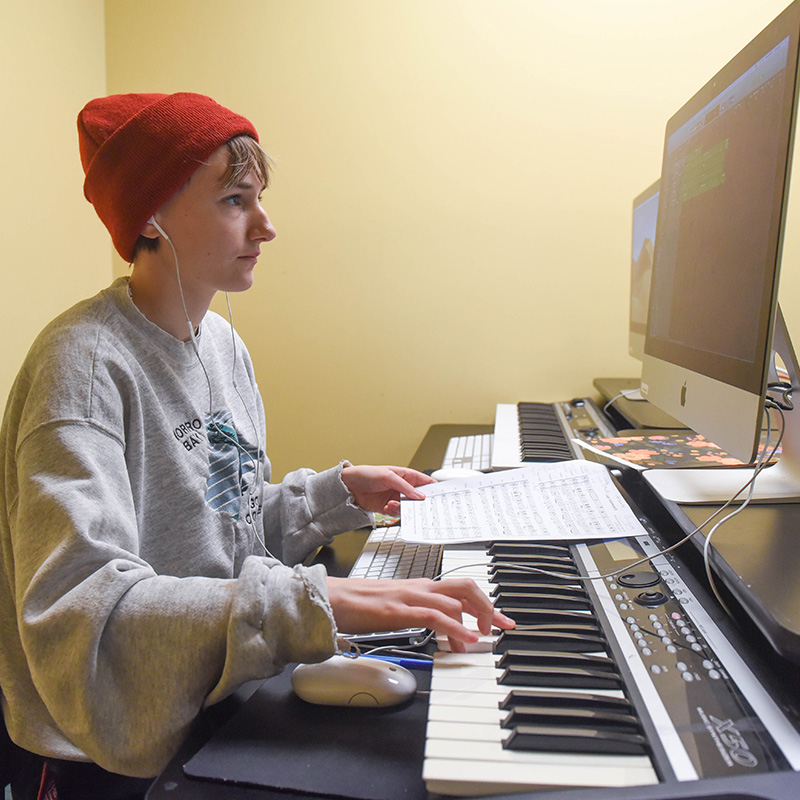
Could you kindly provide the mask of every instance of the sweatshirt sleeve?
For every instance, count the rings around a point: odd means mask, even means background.
[[[269,484],[265,487],[264,500],[264,519],[265,533],[270,551],[287,564],[294,564],[301,561],[316,548],[330,543],[336,534],[373,524],[373,515],[356,506],[341,477],[343,467],[350,464],[343,460],[338,466],[319,473],[304,468],[287,474],[280,484]]]
[[[26,709],[28,731],[16,731],[18,743],[30,749],[64,755],[63,738],[75,749],[108,770],[144,777],[156,775],[174,754],[203,705],[220,699],[245,681],[270,677],[292,661],[319,661],[334,653],[336,631],[327,597],[323,568],[291,567],[267,558],[248,557],[236,578],[159,575],[139,554],[136,516],[123,456],[108,457],[121,446],[98,427],[86,424],[58,424],[35,431],[19,449],[16,498],[9,511],[10,544],[15,560],[10,589],[17,609],[19,640],[10,645],[18,660],[19,685],[9,688],[17,705]]]

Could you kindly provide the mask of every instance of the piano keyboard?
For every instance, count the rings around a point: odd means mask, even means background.
[[[800,766],[800,737],[664,558],[653,559],[658,573],[645,566],[619,578],[585,582],[574,580],[579,574],[601,574],[622,566],[620,552],[629,562],[657,548],[647,536],[636,540],[580,545],[501,543],[486,549],[445,549],[442,568],[473,577],[517,625],[516,629],[481,637],[466,655],[449,652],[446,640],[440,641],[433,668],[423,775],[429,793],[467,796],[560,788],[621,787],[790,768]],[[519,563],[545,570],[552,574],[514,569]]]
[[[539,403],[498,404],[496,408],[491,461],[492,469],[504,469],[525,466],[532,463],[565,460],[582,456],[580,449],[573,446],[570,440],[596,436],[614,436],[615,432],[593,402],[587,398],[576,398],[569,402]]]

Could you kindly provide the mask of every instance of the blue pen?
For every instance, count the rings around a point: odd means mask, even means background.
[[[432,671],[433,661],[431,660],[392,656],[380,654],[363,653],[362,657],[374,658],[399,665],[411,670]]]

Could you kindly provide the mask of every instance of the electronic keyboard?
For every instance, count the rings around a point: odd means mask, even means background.
[[[587,581],[580,576],[602,576],[660,549],[651,536],[571,546],[547,543],[497,543],[485,549],[445,549],[442,568],[473,577],[494,599],[495,605],[518,623],[516,629],[482,637],[467,655],[447,652],[447,641],[440,641],[433,668],[423,776],[430,793],[465,796],[576,787],[630,787],[797,770],[800,765],[800,735],[775,698],[739,654],[737,646],[720,630],[683,577],[679,561],[665,555],[616,576]]]

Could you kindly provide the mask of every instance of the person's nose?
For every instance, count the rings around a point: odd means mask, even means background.
[[[276,237],[277,233],[266,212],[260,205],[257,214],[257,219],[254,225],[252,238],[259,241],[270,242]]]

